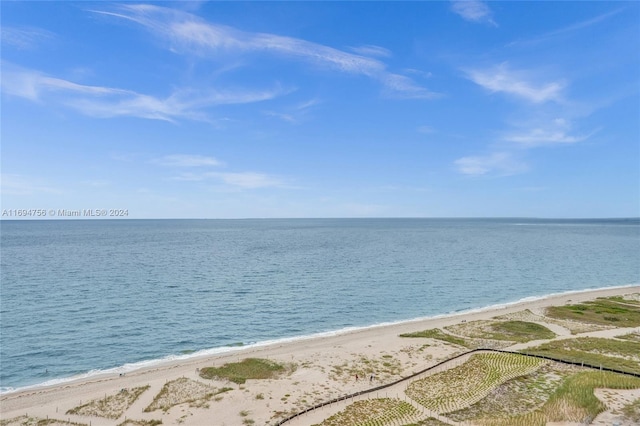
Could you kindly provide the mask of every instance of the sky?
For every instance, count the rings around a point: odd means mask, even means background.
[[[569,218],[640,217],[640,2],[555,1],[309,2],[137,2],[1,1],[1,219],[15,218],[17,210],[41,210],[49,220],[61,210],[123,210],[128,218],[452,217],[534,217]]]

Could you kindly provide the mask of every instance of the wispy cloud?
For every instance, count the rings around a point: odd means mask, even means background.
[[[51,186],[43,180],[16,174],[2,174],[0,177],[0,194],[5,195],[19,195],[50,194],[61,194],[64,192],[57,188]]]
[[[417,131],[422,134],[430,134],[435,132],[435,129],[431,126],[426,125],[422,125],[417,128]]]
[[[583,141],[590,137],[593,132],[589,134],[575,135],[571,134],[571,123],[564,119],[559,118],[550,122],[544,123],[510,133],[504,136],[504,140],[508,142],[513,142],[524,148],[532,148],[545,145],[568,144],[572,144]]]
[[[477,0],[453,0],[451,7],[452,11],[459,15],[464,19],[471,22],[486,23],[497,27],[497,23],[493,20],[491,9],[484,2]]]
[[[291,123],[299,123],[304,117],[308,115],[309,111],[316,105],[320,103],[319,100],[314,98],[297,104],[291,107],[285,109],[285,111],[279,111],[269,110],[262,112],[266,115]]]
[[[173,180],[198,182],[201,181],[218,181],[232,187],[242,189],[257,189],[271,187],[282,187],[286,185],[282,179],[263,173],[247,171],[248,172],[215,172],[193,173],[184,173],[173,178]]]
[[[174,154],[176,155],[168,155],[152,160],[153,163],[165,166],[174,167],[186,167],[221,166],[225,164],[213,157],[208,156],[196,155]]]
[[[172,50],[207,57],[225,52],[239,53],[262,52],[311,63],[341,72],[366,76],[380,82],[387,89],[387,93],[392,92],[399,97],[410,98],[432,98],[436,94],[418,85],[406,76],[389,72],[385,63],[371,56],[388,56],[389,52],[377,46],[359,47],[359,54],[350,53],[328,46],[296,38],[267,33],[256,33],[241,31],[229,26],[210,23],[194,15],[185,12],[152,5],[134,5],[124,4],[117,7],[116,11],[94,10],[94,12],[129,20],[142,25],[155,35],[168,41]]]
[[[503,63],[494,67],[487,69],[475,69],[467,70],[467,75],[470,80],[488,90],[492,92],[502,92],[535,103],[542,103],[550,101],[562,101],[562,92],[566,85],[564,81],[560,80],[540,83],[531,81],[533,72],[529,71],[515,71],[510,68],[507,63]]]
[[[537,36],[527,39],[521,40],[517,40],[508,44],[510,46],[533,44],[539,43],[556,39],[559,36],[568,35],[593,26],[602,22],[624,11],[626,8],[622,7],[586,20],[578,22]]]
[[[502,175],[514,175],[525,171],[529,168],[525,164],[515,158],[513,154],[508,152],[495,152],[485,156],[473,156],[463,157],[455,161],[454,165],[461,174],[476,176],[486,175],[492,173],[496,173]]]
[[[23,50],[28,50],[38,48],[44,43],[55,38],[55,35],[49,31],[33,27],[22,27],[2,26],[0,33],[2,44],[6,46],[11,46]]]
[[[210,89],[203,91],[188,89],[176,89],[169,96],[162,98],[123,89],[79,84],[66,80],[48,76],[40,72],[9,66],[3,68],[1,89],[4,93],[33,101],[42,102],[48,101],[70,107],[85,115],[102,118],[125,116],[171,121],[181,118],[208,121],[208,117],[202,112],[207,108],[219,105],[253,103],[272,99],[289,92],[280,87],[258,91],[235,91]]]
[[[360,55],[372,57],[391,57],[393,52],[383,47],[372,45],[365,45],[363,46],[351,47],[350,50]]]

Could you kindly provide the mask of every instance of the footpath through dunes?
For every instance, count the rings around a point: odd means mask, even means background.
[[[56,386],[0,395],[0,426],[139,426],[174,425],[212,426],[277,425],[348,425],[379,426],[440,425],[444,424],[529,426],[557,422],[582,422],[588,418],[627,425],[640,407],[640,377],[604,371],[617,366],[631,373],[640,373],[640,325],[631,326],[640,296],[640,286],[553,297],[485,311],[365,329],[337,335],[260,347],[234,349],[233,353],[178,361],[122,375],[106,375]],[[546,306],[565,306],[584,321],[547,315]],[[590,299],[624,295],[624,299],[582,305]],[[521,351],[577,363],[572,365],[513,352]],[[580,367],[583,362],[598,368]]]

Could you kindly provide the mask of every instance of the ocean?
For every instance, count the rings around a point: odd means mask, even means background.
[[[3,392],[111,371],[122,372],[170,359],[227,351],[234,347],[336,332],[346,329],[465,311],[558,293],[640,283],[640,220],[436,219],[250,219],[244,220],[65,220],[0,222],[0,387]]]

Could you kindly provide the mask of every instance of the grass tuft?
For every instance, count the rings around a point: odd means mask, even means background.
[[[295,370],[296,366],[293,364],[280,364],[269,360],[254,358],[247,358],[240,362],[226,364],[220,367],[208,367],[200,369],[200,377],[207,379],[225,379],[237,384],[243,384],[249,379],[269,379],[276,378],[284,374],[289,374]]]

